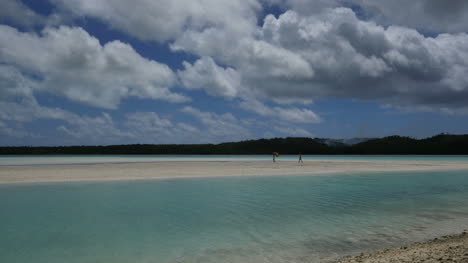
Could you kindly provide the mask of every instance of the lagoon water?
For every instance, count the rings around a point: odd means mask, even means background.
[[[375,173],[314,176],[244,177],[184,179],[121,182],[0,185],[0,262],[71,263],[111,262],[116,263],[196,263],[237,263],[322,262],[339,256],[411,242],[459,231],[468,227],[468,171],[453,171],[451,172]]]

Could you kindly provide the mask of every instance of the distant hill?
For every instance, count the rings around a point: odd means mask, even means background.
[[[424,139],[416,139],[408,137],[394,136],[374,139],[364,138],[346,139],[298,138],[294,137],[252,140],[214,144],[187,144],[183,145],[169,144],[143,144],[99,146],[70,146],[48,147],[0,147],[0,155],[12,155],[77,154],[120,154],[124,155],[141,154],[230,154],[270,154],[275,151],[284,154],[296,154],[300,152],[304,154],[361,154],[365,155],[376,154],[397,154],[401,155],[410,154],[416,154],[423,155],[427,154],[454,155],[468,154],[468,135],[455,135],[442,134]]]
[[[392,136],[379,139],[373,139],[354,145],[348,149],[349,153],[356,154],[439,154],[443,155],[448,154],[468,154],[468,135],[450,135],[442,134],[436,136],[424,139],[418,140],[410,137]]]

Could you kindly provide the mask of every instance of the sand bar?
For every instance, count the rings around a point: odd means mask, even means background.
[[[289,175],[317,175],[339,173],[406,171],[464,170],[468,170],[468,162],[420,161],[375,161],[319,160],[307,161],[302,165],[298,165],[296,161],[281,161],[274,163],[267,161],[164,161],[141,163],[127,163],[72,165],[13,166],[0,166],[0,184],[17,183],[58,182],[91,181],[131,180],[150,179],[186,178],[207,177],[240,176]]]

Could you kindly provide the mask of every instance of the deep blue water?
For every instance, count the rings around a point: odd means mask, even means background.
[[[225,262],[319,262],[339,256],[360,251],[398,245],[463,230],[468,227],[468,172],[373,173],[346,175],[263,177],[243,177],[88,183],[67,183],[0,186],[0,262],[30,263],[97,262],[127,263],[154,262],[160,263]]]

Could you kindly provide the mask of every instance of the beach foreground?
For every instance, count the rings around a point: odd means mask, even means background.
[[[428,161],[368,161],[322,160],[307,161],[301,166],[295,161],[290,160],[273,163],[266,161],[162,161],[142,163],[126,163],[67,165],[11,166],[0,167],[0,184],[15,183],[58,182],[89,181],[102,181],[152,179],[188,178],[235,176],[295,175],[314,175],[340,173],[374,172],[409,171],[468,170],[468,163],[460,162]]]
[[[445,236],[426,242],[419,242],[408,246],[404,246],[399,248],[389,249],[369,254],[363,254],[356,256],[346,257],[335,262],[338,263],[353,263],[358,262],[369,263],[378,262],[382,263],[393,262],[409,262],[451,262],[464,263],[468,262],[468,234],[466,229],[462,234],[456,235]]]

